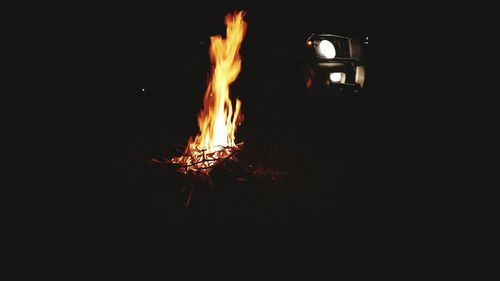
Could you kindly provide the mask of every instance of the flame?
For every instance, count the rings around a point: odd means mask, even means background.
[[[219,35],[210,37],[211,42],[209,52],[212,67],[208,84],[204,98],[204,105],[198,116],[198,124],[200,131],[194,139],[190,137],[183,156],[175,157],[170,161],[184,166],[186,170],[209,172],[211,167],[219,160],[230,156],[238,147],[235,141],[235,134],[237,127],[241,121],[241,101],[236,99],[234,111],[232,102],[229,96],[229,86],[236,80],[241,69],[241,61],[239,50],[247,29],[247,25],[243,18],[245,14],[242,10],[225,16],[226,32],[226,39]]]

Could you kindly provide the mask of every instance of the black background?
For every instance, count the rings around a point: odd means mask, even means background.
[[[149,257],[161,262],[164,276],[171,276],[179,270],[190,276],[196,274],[206,281],[225,276],[247,276],[271,270],[284,279],[329,275],[334,277],[337,269],[386,268],[413,268],[424,242],[419,222],[417,187],[421,182],[422,153],[430,153],[421,145],[433,142],[443,127],[434,125],[434,134],[421,135],[421,120],[432,121],[432,116],[455,107],[447,101],[446,84],[432,83],[444,77],[437,66],[447,63],[451,57],[439,55],[448,51],[451,34],[443,9],[432,9],[420,2],[395,4],[309,1],[301,3],[193,2],[174,3],[166,1],[160,5],[140,3],[86,4],[46,4],[24,10],[29,21],[17,22],[15,35],[23,44],[14,60],[17,68],[29,74],[14,82],[15,122],[9,122],[15,136],[9,158],[17,184],[15,199],[9,205],[13,227],[12,260],[25,264],[61,263],[64,267],[85,266],[96,261],[120,261],[125,257]],[[196,132],[196,115],[200,107],[208,69],[208,36],[224,33],[223,15],[236,9],[245,9],[248,32],[242,47],[243,71],[231,91],[242,99],[246,119],[237,136],[248,144],[249,162],[269,161],[269,169],[285,171],[287,180],[278,183],[256,182],[234,187],[229,176],[223,176],[218,186],[195,193],[189,208],[183,207],[185,196],[178,178],[145,163],[152,157],[174,155],[172,144],[184,144],[186,138]],[[297,51],[311,32],[326,32],[348,36],[369,35],[368,86],[365,96],[308,104],[301,99],[303,87]],[[432,191],[432,184],[425,185],[425,191]],[[421,62],[427,65],[423,78]],[[446,93],[432,98],[433,92]]]

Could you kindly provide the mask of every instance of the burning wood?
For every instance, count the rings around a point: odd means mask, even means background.
[[[185,161],[181,162],[174,162],[174,160],[171,160],[172,163],[180,164],[180,168],[182,172],[186,173],[189,171],[208,171],[215,165],[226,159],[230,159],[240,148],[243,143],[238,144],[233,146],[220,147],[219,149],[212,152],[207,152],[207,149],[201,149],[195,148],[194,153],[189,154],[185,154],[179,157],[173,158],[176,159],[183,157]]]
[[[183,155],[173,158],[168,162],[180,165],[180,170],[185,173],[190,171],[208,174],[213,166],[224,160],[232,157],[240,148],[235,142],[235,136],[236,128],[242,123],[241,106],[241,101],[236,99],[234,111],[232,101],[229,96],[229,87],[236,79],[241,69],[241,61],[239,50],[246,31],[246,23],[243,19],[244,12],[240,11],[225,16],[226,32],[226,39],[219,35],[210,37],[211,43],[209,51],[212,67],[208,84],[204,98],[204,105],[198,116],[198,123],[200,131],[194,139],[190,137]]]

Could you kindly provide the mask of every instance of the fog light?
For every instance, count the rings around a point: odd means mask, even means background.
[[[330,73],[329,78],[331,82],[336,83],[344,83],[345,81],[345,73],[341,72],[332,72],[334,73]]]

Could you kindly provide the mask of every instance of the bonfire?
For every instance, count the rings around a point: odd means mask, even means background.
[[[231,14],[227,14],[225,18],[226,30],[226,39],[219,35],[211,37],[209,50],[210,60],[212,65],[208,85],[205,92],[203,107],[198,116],[199,133],[194,138],[190,137],[187,145],[182,155],[173,158],[168,162],[178,165],[180,170],[185,173],[192,172],[204,174],[208,174],[213,167],[223,161],[232,158],[236,151],[240,150],[242,143],[235,143],[235,135],[237,128],[243,120],[241,112],[242,102],[237,98],[234,103],[230,97],[230,86],[237,78],[241,69],[241,58],[239,52],[240,47],[246,32],[247,25],[243,19],[244,12],[238,11]]]

